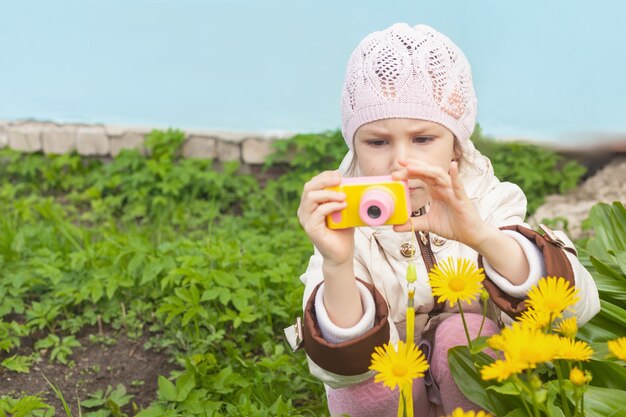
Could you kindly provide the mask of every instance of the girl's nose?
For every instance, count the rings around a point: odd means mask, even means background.
[[[406,160],[407,155],[407,151],[405,146],[399,144],[394,147],[394,157],[392,167],[391,166],[392,171],[400,170],[403,167],[399,164],[399,160]]]

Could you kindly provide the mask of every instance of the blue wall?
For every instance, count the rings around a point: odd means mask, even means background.
[[[464,51],[472,64],[479,101],[479,121],[487,133],[498,136],[566,141],[581,140],[595,134],[626,134],[626,29],[622,19],[626,12],[626,3],[617,0],[588,2],[564,0],[513,2],[498,0],[395,1],[345,0],[338,1],[148,0],[22,0],[18,1],[0,0],[0,119],[33,118],[70,122],[104,123],[237,130],[318,131],[340,127],[339,99],[345,64],[352,49],[369,32],[382,29],[397,21],[430,24],[452,38]]]

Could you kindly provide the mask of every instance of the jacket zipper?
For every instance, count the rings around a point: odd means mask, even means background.
[[[429,236],[429,232],[415,232],[420,249],[421,254],[427,268],[427,271],[430,272],[436,263],[436,259],[432,250],[430,243]],[[440,303],[438,300],[438,297],[434,297],[434,305],[432,310],[428,313],[429,319],[443,311],[444,303]]]
[[[436,261],[430,245],[428,232],[416,232],[417,237],[418,239],[418,243],[420,247],[420,251],[427,268],[427,272],[430,272],[436,263]]]

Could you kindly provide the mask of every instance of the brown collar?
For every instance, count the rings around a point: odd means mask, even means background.
[[[426,214],[426,205],[424,205],[419,210],[411,212],[411,217],[418,217],[423,215]]]

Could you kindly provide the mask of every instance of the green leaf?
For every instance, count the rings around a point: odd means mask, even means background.
[[[626,274],[626,251],[616,251],[618,250],[614,251],[614,255],[618,265],[622,273],[622,274]]]
[[[506,414],[506,416],[504,417],[528,417],[528,416],[525,410],[520,409],[516,409]]]
[[[188,396],[195,386],[195,378],[193,373],[189,372],[182,375],[176,382],[176,388],[177,392],[176,401],[181,402],[185,400]]]
[[[146,409],[141,411],[134,416],[136,417],[163,417],[167,415],[165,410],[159,405],[154,404],[150,406],[150,407]],[[170,413],[169,415],[176,415],[175,413],[173,414]]]
[[[164,264],[154,262],[149,264],[145,267],[143,271],[141,280],[139,285],[144,285],[155,280],[159,273],[164,269]]]
[[[131,259],[128,264],[127,267],[127,272],[130,276],[134,276],[140,267],[145,261],[145,255],[144,255],[140,253],[136,253]]]
[[[481,336],[473,341],[472,348],[470,349],[470,353],[472,354],[476,354],[483,351],[484,349],[488,348],[488,346],[487,342],[490,336]]]
[[[198,310],[200,309],[196,306],[195,306],[188,309],[187,310],[183,316],[181,323],[185,327],[189,322],[191,320],[196,316],[198,315]]]
[[[93,303],[97,303],[102,297],[104,292],[102,284],[100,282],[96,282],[91,288],[91,298]]]
[[[624,402],[624,398],[626,398],[626,391],[606,388],[602,388],[590,386],[585,393],[584,400],[584,408],[587,417],[621,417],[626,415],[626,405]]]
[[[158,376],[158,396],[164,400],[173,402],[176,401],[177,395],[176,387],[173,383],[163,376]]]
[[[609,298],[618,302],[626,302],[626,281],[618,280],[613,277],[607,276],[593,270],[592,274],[594,281],[602,299],[609,301]]]
[[[5,368],[11,371],[21,373],[26,373],[30,372],[30,368],[34,361],[34,357],[29,356],[14,355],[3,360],[1,364]]]
[[[607,301],[601,299],[601,311],[589,322],[582,327],[578,332],[578,337],[589,342],[605,341],[617,338],[624,335],[624,330],[626,327],[626,310],[615,305]]]
[[[597,272],[605,276],[618,281],[619,282],[626,282],[626,278],[618,271],[611,267],[607,262],[595,257],[591,256],[590,258],[593,266]]]
[[[563,400],[560,396],[560,392],[557,384],[547,383],[548,396],[546,404],[546,407],[552,417],[566,417],[562,408],[564,405]],[[565,401],[565,405],[569,407],[570,401],[566,397]]]
[[[39,398],[35,396],[25,396],[17,401],[13,406],[11,411],[13,412],[12,417],[27,417],[33,415],[38,415],[32,412],[38,410],[45,410],[53,408],[45,403]]]
[[[214,280],[215,284],[219,285],[223,287],[232,288],[239,288],[239,282],[235,275],[230,272],[223,271],[219,270],[215,270],[211,272],[211,278]]]
[[[115,294],[116,291],[118,287],[119,287],[118,282],[116,277],[110,277],[107,283],[106,288],[106,294],[109,300],[111,300]]]
[[[105,400],[101,398],[90,398],[92,399],[87,399],[80,402],[81,407],[92,408],[102,406],[105,402]],[[102,395],[101,389],[100,391],[100,395]]]
[[[495,385],[482,380],[476,366],[482,367],[494,361],[492,358],[483,353],[475,355],[471,355],[467,346],[458,346],[448,350],[448,359],[452,375],[457,385],[464,395],[477,405],[499,416],[504,415],[513,410],[522,406],[520,400],[514,397],[507,395],[503,395],[496,392],[487,392],[487,386]]]
[[[606,262],[611,260],[606,250],[619,251],[626,251],[626,210],[621,203],[616,202],[611,205],[603,203],[596,204],[591,210],[588,221],[592,224],[594,232],[594,238],[588,242],[586,249],[591,255]]]
[[[486,389],[495,391],[496,392],[507,395],[520,395],[520,391],[516,385],[512,382],[506,382],[502,385],[492,385],[487,387]]]
[[[590,384],[597,387],[610,388],[626,390],[626,368],[617,364],[618,363],[600,360],[591,360],[589,363],[585,364],[585,369],[589,370],[592,374],[592,380]]]

